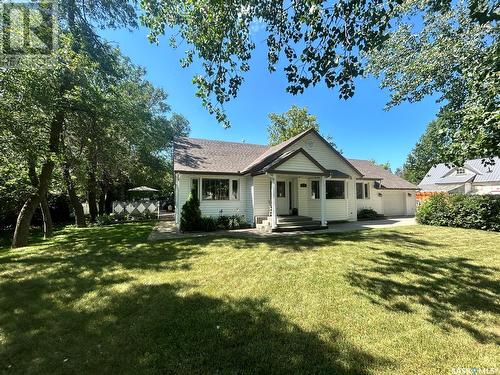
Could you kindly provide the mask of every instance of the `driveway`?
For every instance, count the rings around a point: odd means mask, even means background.
[[[328,229],[329,232],[339,233],[365,229],[388,228],[403,226],[415,225],[417,224],[414,217],[393,217],[380,220],[373,220],[350,222],[339,223],[329,224]]]
[[[254,228],[248,229],[233,230],[229,231],[227,230],[210,232],[194,233],[179,233],[173,221],[160,221],[154,228],[148,238],[149,241],[178,238],[213,236],[239,236],[262,237],[294,236],[298,235],[311,234],[338,233],[349,232],[359,230],[381,228],[390,228],[395,227],[416,225],[415,217],[392,217],[387,219],[337,223],[329,224],[327,229],[308,231],[280,232],[264,233]]]

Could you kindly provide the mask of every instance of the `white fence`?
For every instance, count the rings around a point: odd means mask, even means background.
[[[159,201],[155,200],[142,200],[138,201],[113,201],[113,213],[125,215],[123,214],[137,214],[137,213],[141,214],[147,211],[154,213],[158,213],[159,209]]]

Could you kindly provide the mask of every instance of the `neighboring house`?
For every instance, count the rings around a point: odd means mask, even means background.
[[[276,229],[283,215],[298,215],[315,219],[323,227],[328,221],[357,220],[357,211],[363,208],[372,208],[385,216],[410,215],[415,214],[415,196],[416,186],[365,160],[346,159],[314,130],[310,129],[278,145],[271,146],[188,138],[177,138],[174,147],[174,161],[176,212],[176,222],[179,224],[181,209],[193,188],[200,198],[200,208],[203,215],[210,216],[241,214],[245,216],[248,222],[253,225],[265,223]]]
[[[463,167],[456,167],[452,165],[447,165],[443,163],[437,165],[431,168],[418,186],[423,193],[443,192],[454,193],[481,194],[500,194],[500,159],[496,156],[494,159],[495,165],[483,165],[482,159],[467,160]]]

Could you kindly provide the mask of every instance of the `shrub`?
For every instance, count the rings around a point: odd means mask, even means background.
[[[180,226],[180,231],[191,231],[202,230],[201,213],[200,208],[200,204],[199,200],[195,191],[192,191],[187,200],[182,207],[181,213]]]
[[[372,209],[367,208],[359,210],[357,216],[358,220],[366,220],[379,219],[383,217],[383,215],[379,214],[374,210]]]
[[[214,231],[218,229],[218,219],[213,217],[202,217],[200,221],[200,230],[207,231],[207,232],[212,231]]]
[[[229,230],[245,228],[249,226],[247,222],[246,221],[245,216],[241,215],[233,215],[229,216],[220,216],[217,220],[217,225],[219,229]]]
[[[429,225],[446,226],[478,229],[496,231],[500,231],[500,197],[489,195],[473,195],[455,194],[449,195],[445,193],[433,195],[420,204],[417,210],[416,217],[418,223]]]
[[[95,225],[100,226],[112,224],[114,221],[113,215],[105,214],[104,215],[100,215],[96,217]]]

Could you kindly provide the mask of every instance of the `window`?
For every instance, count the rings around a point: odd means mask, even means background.
[[[199,179],[197,178],[193,178],[191,181],[191,193],[195,194],[195,196],[199,198]]]
[[[277,181],[277,197],[284,197],[286,196],[285,191],[285,182],[283,181]]]
[[[370,184],[368,183],[356,183],[356,195],[357,199],[369,199],[370,197]]]
[[[315,180],[311,181],[311,199],[320,199],[320,185],[318,180]]]
[[[363,183],[356,183],[356,193],[357,199],[363,199]]]
[[[202,179],[202,196],[203,200],[229,200],[229,179]]]
[[[326,183],[326,199],[344,199],[345,197],[345,186],[344,181],[335,181],[327,180]]]
[[[457,168],[456,173],[458,175],[464,175],[465,173],[465,169],[463,168]]]
[[[239,181],[237,180],[232,180],[232,189],[231,196],[233,200],[238,200],[239,198],[239,194],[238,185]]]

